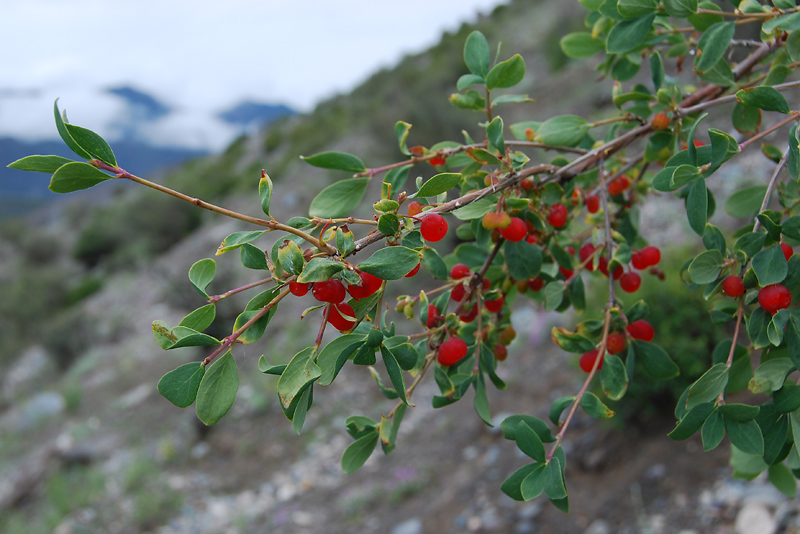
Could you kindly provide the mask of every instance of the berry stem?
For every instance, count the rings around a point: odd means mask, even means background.
[[[733,361],[743,315],[744,307],[744,295],[739,297],[739,303],[737,311],[737,319],[729,353],[726,363],[726,365],[729,369],[732,365]],[[719,395],[716,401],[717,405],[723,405],[725,392],[724,389]]]
[[[208,302],[213,304],[229,296],[245,291],[272,281],[273,281],[273,278],[266,278],[228,291],[222,294],[211,296],[208,298]]]
[[[759,210],[759,214],[766,210],[773,190],[777,181],[777,178],[783,168],[786,165],[790,150],[788,146],[774,171],[770,179],[767,190]],[[760,220],[756,216],[753,229],[754,233],[758,231],[761,225]]]
[[[739,145],[739,152],[743,151],[747,146],[791,122],[800,119],[800,111],[796,112],[793,112],[789,117],[762,131],[740,144]]]
[[[611,308],[609,307],[605,313],[603,332],[600,344],[598,348],[598,356],[594,361],[593,365],[580,390],[571,405],[570,410],[560,430],[552,447],[546,457],[546,463],[549,463],[562,442],[567,429],[578,407],[583,396],[586,392],[605,354],[607,342],[611,321]]]
[[[99,169],[115,173],[118,178],[125,178],[145,186],[167,194],[201,208],[232,218],[274,230],[284,231],[302,238],[321,250],[325,251],[330,255],[337,254],[336,248],[330,245],[321,243],[318,239],[307,233],[274,220],[267,220],[246,215],[204,201],[179,192],[164,186],[136,176],[118,167],[114,167],[93,158],[89,163]]]
[[[332,309],[333,303],[328,303],[325,309],[323,320],[320,326],[317,337],[315,341],[315,349],[318,349],[321,344],[325,329]]]
[[[244,332],[265,315],[285,297],[290,293],[288,285],[255,315],[232,334],[224,339],[222,344],[213,352],[202,361],[201,365],[205,367],[216,357],[221,353],[229,348]]]

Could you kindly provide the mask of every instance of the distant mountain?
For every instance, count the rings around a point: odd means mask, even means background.
[[[246,128],[260,127],[264,126],[277,119],[293,115],[297,112],[284,105],[273,105],[250,101],[245,101],[226,111],[220,113],[216,116],[229,124],[242,126]]]
[[[6,137],[0,139],[0,218],[11,215],[17,215],[48,201],[56,200],[63,197],[48,192],[49,175],[15,170],[7,168],[7,164],[29,155],[56,155],[80,160],[59,140],[49,140],[30,142]],[[178,165],[190,159],[207,155],[208,151],[196,150],[180,147],[161,147],[149,145],[138,141],[122,140],[111,143],[118,160],[124,163],[125,169],[134,174],[147,176],[155,171]]]

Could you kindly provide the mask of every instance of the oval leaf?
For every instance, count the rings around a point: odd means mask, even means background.
[[[317,167],[331,169],[347,171],[356,173],[368,170],[361,159],[356,156],[347,153],[335,152],[325,152],[306,157],[301,155],[301,159],[310,164]]]
[[[202,379],[205,373],[205,369],[200,362],[192,362],[183,365],[172,371],[164,375],[160,380],[157,387],[160,394],[179,408],[186,408],[195,402]]]
[[[213,425],[223,417],[230,409],[234,403],[239,384],[238,369],[230,349],[224,355],[211,364],[203,376],[198,389],[196,410],[198,418],[206,425]]]
[[[431,178],[424,183],[415,196],[418,197],[434,197],[449,190],[459,184],[462,177],[460,173],[440,173]]]
[[[484,35],[478,31],[473,31],[466,39],[464,50],[464,59],[467,66],[472,74],[484,77],[489,73],[489,68],[491,59],[489,45]]]
[[[377,251],[369,258],[358,265],[359,269],[383,280],[398,280],[402,278],[419,264],[421,256],[417,251],[401,246],[394,246],[381,249]]]
[[[41,172],[51,174],[55,172],[62,166],[69,163],[73,163],[73,160],[53,155],[32,155],[17,160],[7,165],[8,168],[12,168],[17,170],[26,171]]]
[[[51,179],[49,189],[55,193],[68,193],[89,188],[113,177],[89,164],[81,162],[72,162],[63,165],[56,170]]]
[[[525,63],[523,58],[518,53],[507,60],[496,64],[486,76],[486,83],[487,89],[506,88],[512,87],[521,82],[525,74]]]
[[[339,218],[348,216],[352,210],[356,208],[361,201],[365,193],[368,182],[368,178],[354,178],[339,181],[323,189],[313,200],[309,209],[309,213],[312,217],[329,218]]]
[[[746,105],[754,107],[767,111],[776,111],[789,114],[790,110],[789,106],[785,98],[780,92],[773,88],[768,86],[759,86],[754,88],[742,89],[735,94],[738,101]]]

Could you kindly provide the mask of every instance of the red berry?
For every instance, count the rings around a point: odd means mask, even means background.
[[[345,288],[342,282],[338,280],[327,280],[329,281],[318,282],[314,282],[312,286],[312,294],[317,301],[333,303],[339,303],[344,301],[346,294]]]
[[[471,274],[471,270],[467,265],[463,264],[456,264],[451,268],[450,275],[453,280],[457,279],[461,279],[466,277]]]
[[[341,332],[349,330],[356,324],[355,317],[355,313],[352,307],[346,303],[333,304],[328,317],[328,322],[338,330]]]
[[[738,297],[744,293],[745,289],[742,279],[735,275],[728,275],[723,281],[722,286],[722,290],[727,296],[734,297]]]
[[[654,246],[645,246],[641,251],[642,257],[648,266],[654,266],[659,263],[661,258],[661,254],[660,249]]]
[[[534,277],[534,278],[528,280],[528,287],[533,291],[537,291],[541,290],[544,286],[545,284],[543,280],[538,277]]]
[[[786,287],[780,284],[773,284],[765,287],[760,290],[758,296],[759,303],[764,310],[773,315],[779,310],[787,308],[791,305],[792,299],[790,292]]]
[[[498,299],[492,300],[485,300],[484,303],[486,309],[493,313],[497,313],[503,308],[504,298],[501,294]]]
[[[461,302],[466,294],[466,288],[464,284],[457,284],[452,290],[450,298],[457,302]]]
[[[625,176],[620,176],[608,183],[608,193],[612,196],[621,195],[630,185],[630,179]]]
[[[600,256],[598,268],[607,278],[609,276],[608,267],[608,262],[606,256]],[[615,269],[612,274],[614,280],[620,279],[624,273],[624,269],[621,265],[617,265]]]
[[[791,258],[794,253],[793,248],[789,245],[786,243],[780,243],[783,253],[787,261]]]
[[[484,277],[481,281],[483,291],[487,291],[489,290],[491,286],[491,281],[490,283],[489,279]]]
[[[418,263],[417,266],[404,276],[407,277],[412,277],[416,275],[419,271],[420,269],[421,263]]]
[[[626,336],[622,333],[616,332],[608,335],[606,346],[606,350],[611,354],[617,354],[621,352],[625,349],[626,345]]]
[[[438,362],[443,366],[452,366],[466,356],[468,348],[466,343],[463,339],[456,337],[452,337],[442,343],[439,347],[437,355]]]
[[[594,271],[594,263],[593,259],[589,260],[593,255],[595,251],[595,246],[591,243],[584,243],[579,250],[579,257],[582,264],[585,264],[585,268],[590,271]]]
[[[600,200],[598,196],[594,195],[588,195],[585,199],[585,204],[589,213],[595,213],[599,211],[600,204]]]
[[[582,370],[587,373],[591,372],[599,353],[598,349],[594,349],[586,353],[581,356],[579,364]],[[600,357],[600,361],[598,365],[597,370],[603,369],[602,368],[604,360],[604,355]]]
[[[550,207],[548,216],[548,220],[552,226],[556,228],[560,228],[566,225],[567,220],[568,216],[568,212],[567,207],[560,203],[556,203]]]
[[[626,329],[632,338],[648,342],[652,341],[654,337],[654,329],[646,320],[640,319],[627,325]]]
[[[310,283],[303,283],[292,281],[289,285],[289,289],[292,294],[299,297],[304,295],[308,293],[309,289]]]
[[[413,201],[409,204],[408,209],[408,215],[412,217],[416,215],[417,215],[423,211],[423,206],[420,202],[416,201]]]
[[[574,274],[574,270],[564,269],[566,268],[560,267],[559,266],[559,270],[564,277],[565,279],[569,279]]]
[[[496,360],[500,361],[504,361],[508,356],[508,352],[507,348],[503,345],[496,345],[493,349],[493,353]]]
[[[643,251],[634,251],[631,256],[631,263],[634,268],[639,270],[643,270],[647,268],[648,264],[642,252]]]
[[[509,225],[505,228],[500,229],[500,233],[507,241],[516,242],[523,240],[527,234],[527,226],[523,220],[516,217],[512,217]]]
[[[446,159],[443,157],[434,157],[429,160],[430,164],[435,167],[440,165],[444,165],[446,163]]]
[[[700,147],[704,146],[704,144],[703,142],[696,139],[693,142],[694,146],[699,148]]]
[[[478,313],[478,309],[477,304],[473,304],[471,308],[462,312],[459,316],[460,320],[468,323],[473,321],[477,317]]]
[[[638,290],[641,284],[641,278],[637,273],[629,272],[622,275],[620,279],[620,286],[625,292],[632,293]]]
[[[428,315],[426,323],[427,328],[434,328],[438,326],[442,318],[439,314],[437,308],[433,305],[428,305]]]
[[[527,178],[520,182],[520,185],[523,190],[529,190],[533,189],[534,185],[533,179]]]
[[[665,112],[660,112],[654,116],[652,122],[652,126],[653,130],[666,130],[670,126],[671,121]]]
[[[448,224],[444,217],[436,213],[430,213],[423,218],[420,226],[420,230],[423,238],[428,241],[434,242],[439,241],[444,238],[448,230]]]
[[[348,285],[346,289],[351,296],[356,299],[362,299],[371,296],[379,290],[383,282],[380,278],[365,272],[356,270],[357,273],[361,279],[361,285]]]

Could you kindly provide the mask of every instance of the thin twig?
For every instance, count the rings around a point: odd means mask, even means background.
[[[770,181],[761,206],[759,210],[759,214],[763,212],[768,206],[770,197],[777,181],[777,177],[787,161],[791,149],[787,148],[775,169],[770,179]],[[756,216],[752,232],[757,232],[761,224],[760,220]]]

